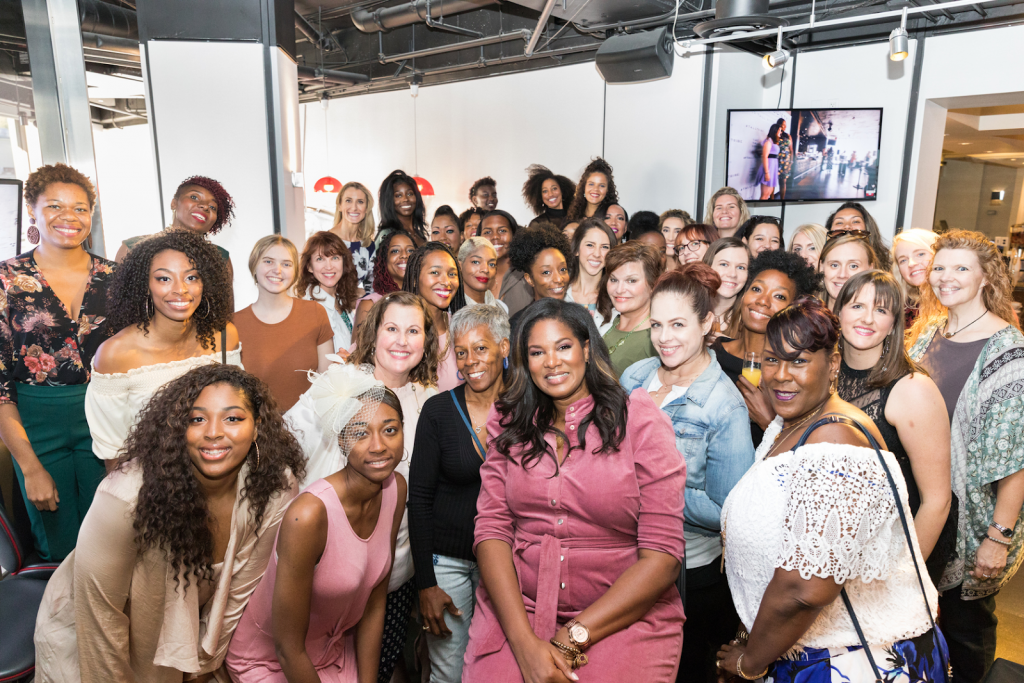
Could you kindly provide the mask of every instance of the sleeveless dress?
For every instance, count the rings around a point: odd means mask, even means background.
[[[779,145],[772,142],[770,138],[766,138],[763,143],[771,145],[768,162],[769,172],[768,176],[765,175],[764,168],[764,163],[759,154],[757,160],[757,174],[755,180],[758,184],[767,186],[776,187],[778,184],[778,179],[779,163],[778,159],[779,151]]]
[[[315,567],[310,605],[310,621],[306,639],[306,650],[321,680],[327,683],[355,683],[358,678],[354,628],[360,621],[372,590],[384,579],[391,567],[391,531],[397,500],[397,485],[393,473],[383,485],[381,508],[376,526],[368,539],[362,539],[355,532],[333,487],[324,479],[317,480],[304,491],[319,498],[326,506],[329,526],[326,547],[320,561]],[[275,551],[264,576],[249,602],[229,647],[226,664],[233,681],[240,683],[270,682],[283,683],[287,680],[277,659],[273,637],[272,606],[278,559]]]
[[[902,376],[882,387],[872,387],[866,382],[871,370],[856,370],[849,367],[843,360],[838,380],[838,393],[841,398],[864,411],[873,421],[881,434],[889,451],[896,457],[906,483],[911,514],[916,515],[921,505],[920,492],[914,476],[910,459],[900,440],[897,429],[885,419],[885,410],[892,388],[907,375]],[[958,507],[954,493],[949,515],[932,552],[925,564],[933,582],[937,583],[945,566],[955,556]]]

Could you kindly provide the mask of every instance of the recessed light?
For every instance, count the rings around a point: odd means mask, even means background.
[[[987,152],[986,150],[986,153],[990,153],[994,152],[992,150],[988,150]]]
[[[972,143],[968,142],[963,142],[959,144],[963,145],[969,145]]]

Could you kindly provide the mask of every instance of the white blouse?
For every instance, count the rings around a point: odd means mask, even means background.
[[[116,459],[129,431],[136,421],[139,414],[158,390],[171,381],[183,375],[195,367],[221,362],[222,355],[220,351],[211,354],[136,368],[124,373],[103,374],[93,370],[87,388],[85,400],[85,411],[93,442],[93,452],[99,459],[106,460]],[[227,363],[242,368],[241,355],[241,343],[238,348],[227,352]]]
[[[306,476],[299,486],[302,491],[314,482],[344,468],[347,462],[335,435],[322,430],[308,391],[283,416],[287,426],[297,439],[307,461]],[[404,455],[395,470],[409,480],[410,456],[413,451],[418,418],[426,400],[439,392],[433,387],[426,388],[412,382],[394,390],[403,409]],[[388,592],[395,591],[412,578],[414,572],[408,528],[408,510],[405,512],[398,533],[394,561]]]
[[[333,342],[335,351],[343,349],[348,350],[352,344],[352,328],[355,316],[355,310],[347,311],[344,315],[337,310],[334,297],[322,292],[320,288],[317,286],[304,298],[318,302],[326,310],[333,332]],[[344,321],[347,315],[348,322]]]
[[[755,455],[755,462],[728,496],[721,512],[727,577],[739,617],[748,630],[753,626],[763,596],[777,568],[798,571],[803,579],[830,577],[845,586],[868,643],[882,645],[914,637],[931,629],[915,570],[888,481],[873,449],[840,444],[818,443],[764,459],[782,428],[781,416],[770,424]],[[838,599],[824,609],[798,641],[794,649],[847,647],[861,644],[843,602]],[[898,487],[933,616],[937,614],[937,593],[924,567],[900,468],[892,453],[882,452]]]

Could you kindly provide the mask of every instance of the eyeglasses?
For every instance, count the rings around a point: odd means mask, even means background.
[[[868,230],[849,228],[836,228],[828,231],[827,236],[829,239],[845,235],[851,235],[856,237],[867,238],[871,235]]]
[[[699,250],[701,244],[710,245],[710,242],[705,240],[693,240],[678,246],[685,248],[691,251],[695,251]]]

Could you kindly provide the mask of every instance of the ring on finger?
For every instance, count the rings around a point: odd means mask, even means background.
[[[424,632],[425,631],[429,631],[430,630],[430,626],[425,624],[423,627]]]

